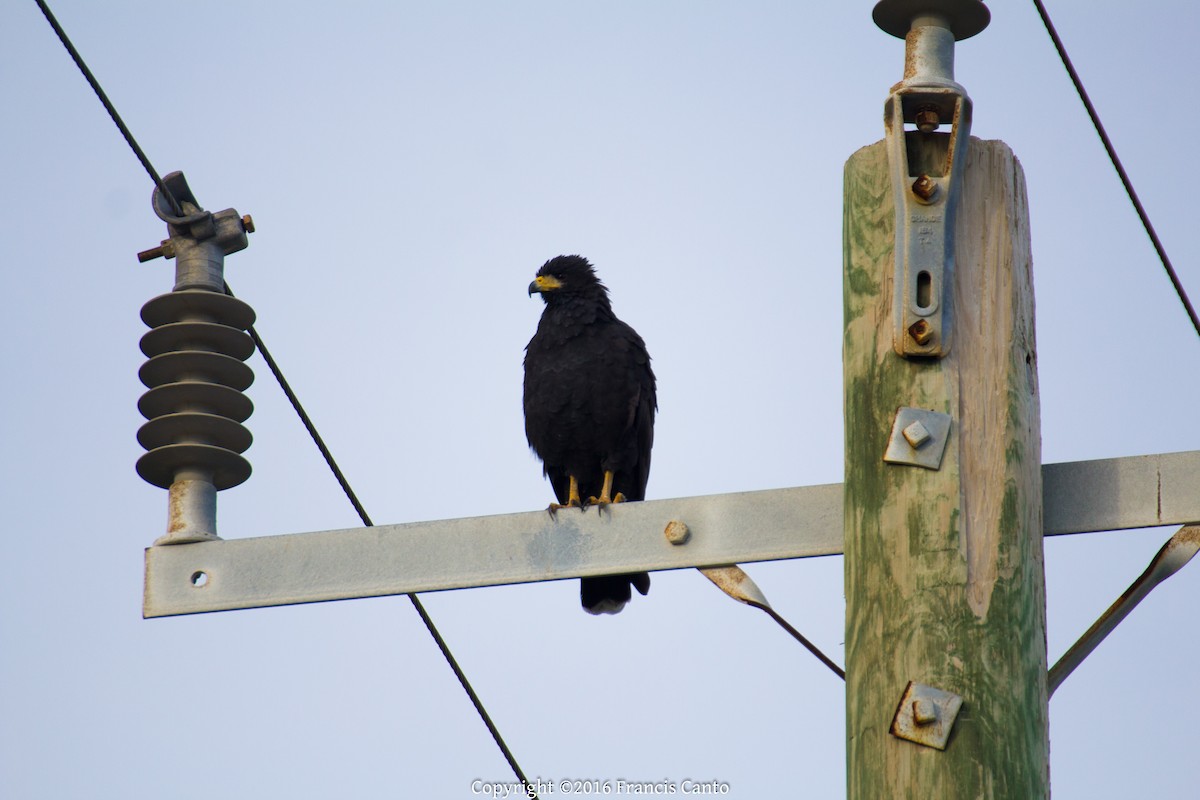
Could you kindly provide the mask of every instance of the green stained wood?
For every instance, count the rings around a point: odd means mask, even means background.
[[[854,153],[845,168],[844,269],[845,549],[848,797],[852,800],[895,798],[1041,798],[1049,795],[1040,438],[1030,247],[1024,176],[1019,164],[1003,142],[970,140],[956,231],[953,346],[942,360],[905,360],[894,353],[891,337],[895,215],[885,145],[883,141]],[[945,752],[892,737],[888,728],[909,680],[957,693],[965,700]],[[905,405],[950,413],[953,424],[940,471],[882,462],[895,411]]]

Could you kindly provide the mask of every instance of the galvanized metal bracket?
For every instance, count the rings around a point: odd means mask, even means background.
[[[970,134],[972,104],[964,88],[953,80],[954,41],[979,33],[989,20],[987,9],[977,2],[952,3],[938,0],[890,0],[876,5],[874,19],[885,31],[906,39],[905,78],[893,87],[885,105],[885,130],[896,212],[894,293],[894,349],[900,356],[941,358],[949,352],[952,339],[953,310],[951,301],[954,264],[954,225],[962,182],[961,176]],[[938,127],[949,121],[950,133],[937,133]]]
[[[901,407],[897,412],[883,460],[889,463],[909,465],[934,470],[940,469],[950,431],[952,418],[947,414],[919,408]]]
[[[896,737],[945,751],[952,728],[963,703],[963,699],[956,694],[910,681],[903,694],[891,724],[890,733]]]
[[[1200,550],[1200,525],[1189,525],[1178,530],[1158,552],[1143,573],[1104,613],[1054,665],[1048,672],[1048,693],[1051,697],[1065,680],[1152,590],[1187,564]]]
[[[838,554],[842,552],[844,497],[840,483],[816,486],[616,504],[605,515],[561,512],[552,520],[543,510],[514,514],[147,547],[145,554],[144,616],[156,617],[560,579],[645,570],[685,569]],[[1200,451],[1043,465],[1045,536],[1200,522]],[[684,521],[690,534],[682,545]]]

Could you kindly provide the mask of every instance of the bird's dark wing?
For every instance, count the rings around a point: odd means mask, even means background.
[[[615,377],[608,388],[612,396],[606,399],[613,411],[620,409],[620,418],[612,417],[612,445],[605,455],[603,468],[613,470],[615,474],[614,489],[622,493],[629,500],[644,500],[649,475],[655,416],[657,406],[655,378],[650,366],[650,359],[642,339],[631,327],[618,321],[614,326],[612,351],[617,354],[620,363]]]
[[[541,293],[546,304],[538,329],[526,348],[523,404],[527,441],[543,462],[543,471],[550,480],[559,504],[596,502],[601,506],[619,499],[644,500],[649,471],[656,408],[656,383],[643,339],[629,326],[614,316],[605,290],[586,261],[578,257],[560,257],[544,264],[528,291]],[[583,579],[581,589],[582,604],[590,613],[616,613],[630,600],[632,587],[645,594],[649,587],[649,575],[641,573]],[[572,479],[578,487],[576,499],[570,493]]]

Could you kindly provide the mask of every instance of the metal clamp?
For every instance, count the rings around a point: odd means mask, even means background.
[[[169,237],[160,246],[137,254],[140,261],[144,262],[159,257],[176,258],[176,291],[198,289],[224,293],[223,258],[248,246],[247,234],[254,231],[254,223],[249,215],[242,216],[232,208],[210,213],[201,207],[190,189],[182,172],[176,171],[165,176],[163,182],[182,210],[182,216],[176,216],[167,198],[156,187],[152,195],[152,206],[156,215],[167,224]]]
[[[893,87],[885,106],[885,128],[896,213],[894,300],[894,350],[904,357],[943,357],[950,351],[952,326],[951,288],[954,263],[954,223],[962,185],[961,175],[970,133],[972,104],[964,88],[953,79],[954,41],[980,33],[991,18],[985,6],[976,0],[883,0],[874,8],[873,19],[886,32],[906,39],[905,78]],[[947,121],[952,126],[949,134],[936,132]]]

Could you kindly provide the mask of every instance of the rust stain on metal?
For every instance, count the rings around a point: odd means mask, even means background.
[[[189,481],[177,481],[171,485],[168,494],[168,516],[167,533],[177,533],[188,528],[187,510],[188,506],[187,495],[191,488]]]
[[[734,599],[740,602],[752,605],[758,604],[767,605],[764,597],[746,573],[737,565],[720,567],[701,568],[700,571],[722,591]]]
[[[938,193],[938,184],[926,174],[922,174],[916,178],[911,187],[914,194],[920,199],[925,201],[929,201]]]
[[[670,543],[677,546],[682,545],[688,542],[690,538],[690,530],[686,524],[678,520],[672,520],[667,525],[664,531],[665,536]]]
[[[933,106],[926,106],[918,109],[914,116],[914,121],[916,126],[921,132],[928,133],[935,131],[940,127],[941,123],[940,114],[937,108]]]
[[[170,239],[166,239],[161,241],[159,246],[138,253],[137,257],[140,263],[144,263],[161,257],[171,259],[175,257],[175,251],[174,246]]]
[[[908,333],[918,345],[924,346],[932,339],[933,333],[932,327],[926,319],[920,319],[908,328]]]
[[[1200,547],[1200,526],[1191,525],[1182,528],[1171,538],[1178,544],[1186,543],[1194,547]]]
[[[921,35],[921,31],[915,28],[909,30],[904,37],[905,39],[905,60],[903,78],[907,80],[916,76],[918,72],[918,64],[919,60],[918,55],[919,48],[917,42]]]
[[[1161,521],[1162,518],[1162,479],[1161,468],[1156,471],[1156,518]]]

